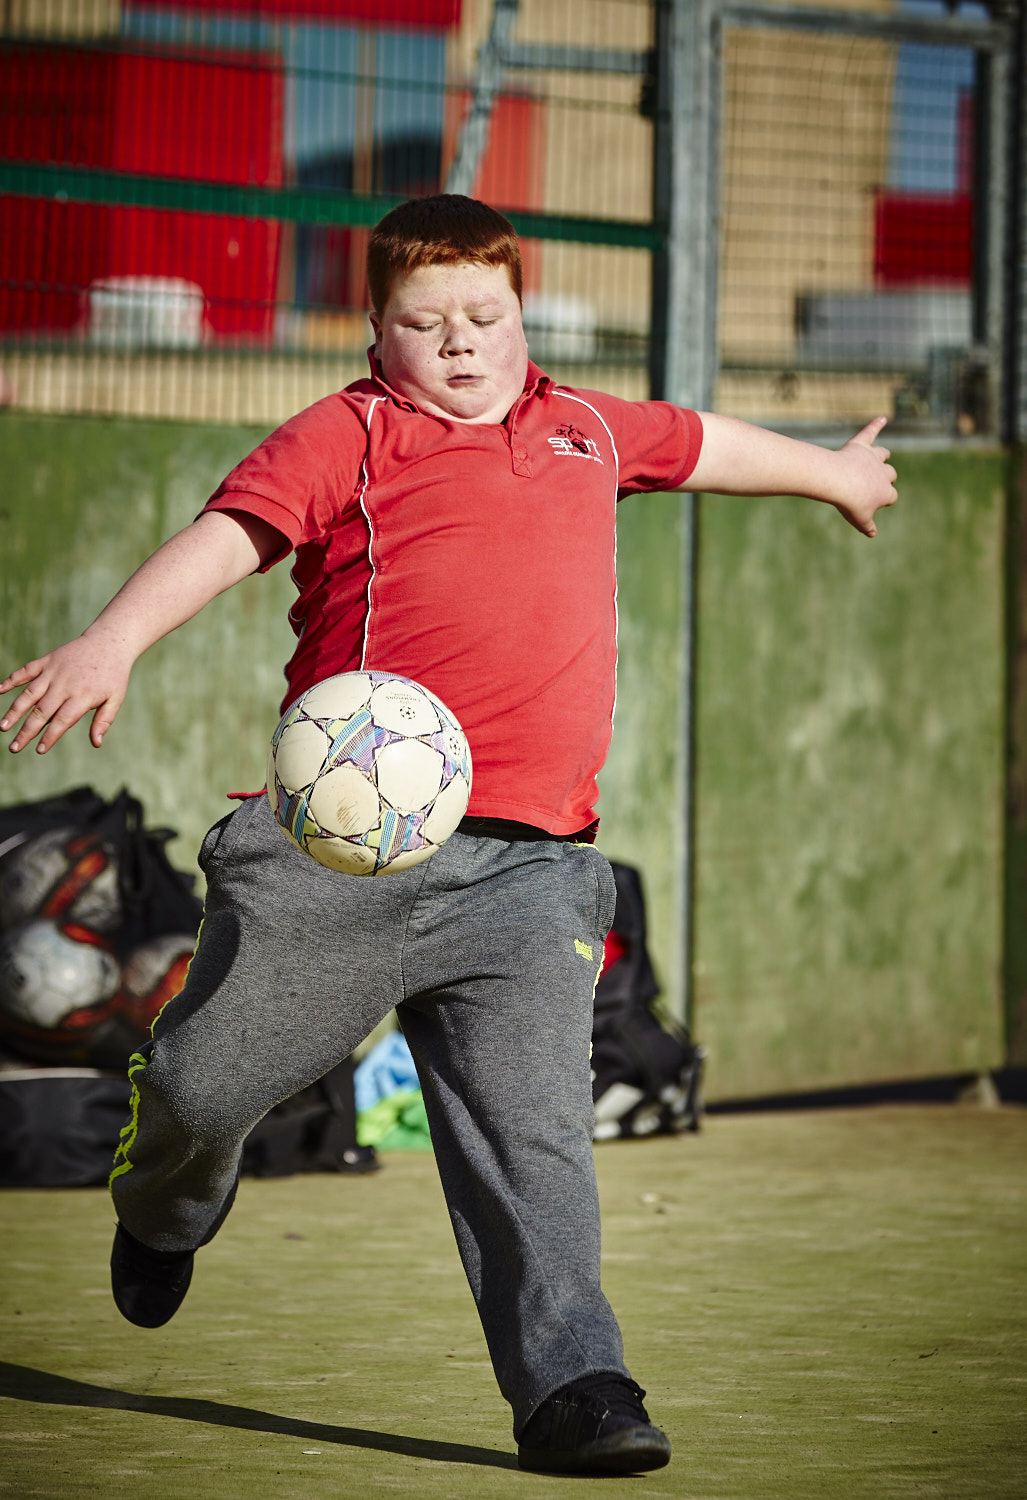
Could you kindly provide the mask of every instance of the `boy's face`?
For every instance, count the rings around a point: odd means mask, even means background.
[[[523,389],[527,368],[527,349],[521,322],[521,310],[506,267],[463,263],[454,265],[428,265],[396,278],[381,315],[370,315],[376,337],[375,351],[388,384],[424,411],[468,423],[501,423]]]

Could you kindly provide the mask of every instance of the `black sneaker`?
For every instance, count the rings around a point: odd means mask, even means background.
[[[116,1231],[111,1258],[111,1276],[113,1297],[119,1310],[127,1320],[140,1327],[155,1328],[167,1323],[179,1308],[189,1287],[193,1266],[194,1252],[158,1252],[144,1245],[119,1224]]]
[[[518,1460],[520,1469],[542,1472],[582,1474],[630,1474],[659,1468],[670,1462],[671,1446],[665,1432],[653,1426],[642,1403],[645,1393],[634,1381],[613,1372],[583,1377],[563,1387],[542,1403],[527,1423],[519,1438]]]

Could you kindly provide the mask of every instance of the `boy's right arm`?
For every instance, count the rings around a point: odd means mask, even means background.
[[[37,751],[44,753],[81,717],[95,709],[89,739],[98,748],[124,699],[133,662],[151,645],[199,612],[209,601],[251,573],[282,548],[282,536],[274,527],[243,512],[209,511],[162,545],[136,572],[82,635],[16,670],[0,684],[0,693],[22,688],[0,721],[0,730],[8,730],[21,721],[9,748],[16,753],[40,735]]]

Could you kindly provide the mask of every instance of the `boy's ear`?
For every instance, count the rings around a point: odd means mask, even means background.
[[[375,313],[369,311],[368,316],[374,335],[374,351],[376,356],[380,356],[382,336],[380,322]]]

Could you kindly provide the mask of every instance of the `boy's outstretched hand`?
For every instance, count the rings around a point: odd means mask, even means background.
[[[896,472],[890,461],[890,450],[876,445],[876,441],[887,421],[886,417],[877,417],[870,422],[838,451],[837,458],[846,465],[843,493],[839,498],[828,497],[846,520],[869,538],[876,535],[875,513],[879,509],[897,501]]]
[[[18,726],[9,747],[12,752],[19,752],[39,736],[38,753],[44,753],[90,710],[95,710],[89,734],[92,744],[98,748],[125,698],[134,653],[123,660],[109,639],[96,644],[84,635],[17,669],[0,684],[0,693],[21,689],[0,720],[0,731]]]
[[[697,462],[685,486],[687,490],[742,496],[794,495],[832,504],[852,526],[868,537],[876,536],[875,512],[897,501],[896,473],[890,462],[889,450],[875,443],[888,419],[876,417],[837,451],[814,443],[798,440],[735,418],[702,412],[703,440]]]
[[[94,710],[90,733],[91,744],[99,748],[126,695],[131,669],[139,655],[163,636],[192,617],[214,597],[241,580],[279,549],[284,539],[269,523],[242,513],[205,512],[152,553],[81,636],[24,665],[0,683],[0,693],[21,689],[0,721],[2,732],[18,726],[9,748],[17,753],[39,736],[38,751],[44,753],[90,710]]]

